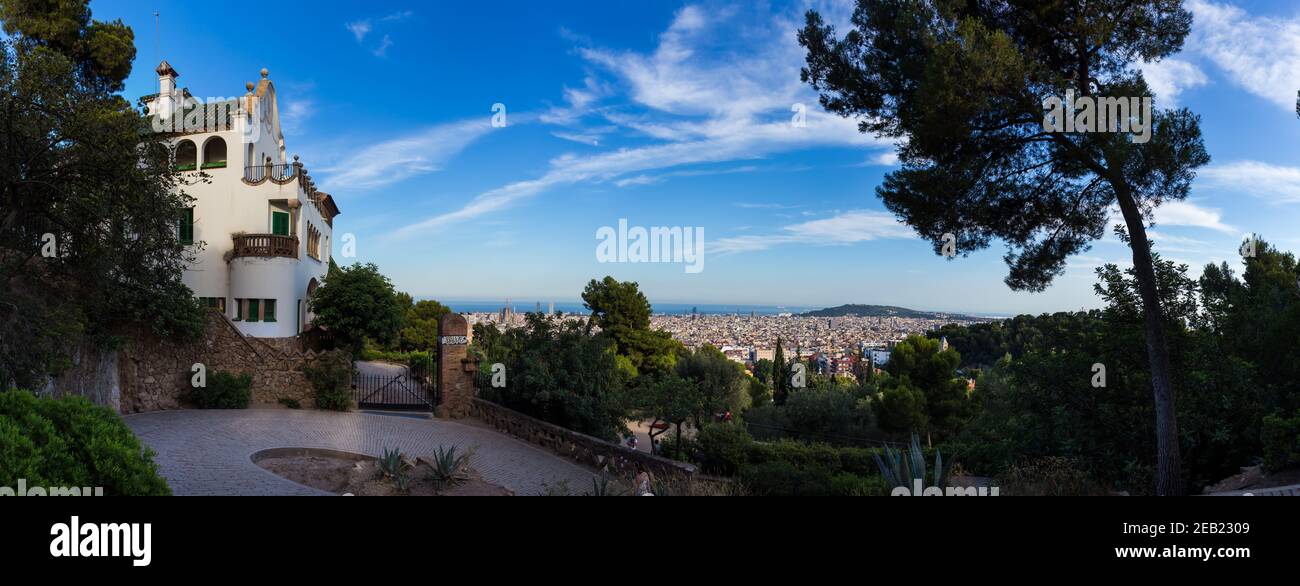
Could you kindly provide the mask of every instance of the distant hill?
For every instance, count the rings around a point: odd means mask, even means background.
[[[982,319],[964,315],[921,311],[895,306],[865,305],[859,304],[847,304],[840,306],[813,311],[800,314],[806,317],[823,317],[827,318],[856,316],[861,317],[893,317],[927,319],[977,320]]]

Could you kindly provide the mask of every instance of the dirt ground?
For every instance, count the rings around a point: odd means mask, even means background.
[[[409,490],[405,492],[398,490],[393,480],[381,477],[377,461],[370,459],[358,461],[318,455],[267,458],[256,462],[259,466],[282,477],[304,485],[337,494],[350,494],[360,496],[513,496],[509,490],[484,481],[471,470],[467,472],[465,479],[440,491],[431,479],[432,469],[421,463],[406,472],[410,480]]]

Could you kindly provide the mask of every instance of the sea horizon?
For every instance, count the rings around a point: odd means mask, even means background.
[[[846,304],[826,306],[760,304],[686,303],[656,303],[651,301],[653,315],[674,315],[689,314],[695,311],[702,315],[777,315],[785,313],[799,314]],[[415,296],[416,300],[436,299],[456,313],[486,313],[497,312],[506,306],[506,300],[460,299],[443,300],[428,296]],[[566,300],[540,301],[540,308],[545,312],[552,302],[556,310],[568,314],[588,312],[581,301]],[[909,310],[994,319],[1007,319],[1012,316],[1003,313],[937,310],[913,307],[905,307]],[[511,299],[508,304],[517,312],[531,312],[537,310],[539,302],[535,300],[519,300]]]

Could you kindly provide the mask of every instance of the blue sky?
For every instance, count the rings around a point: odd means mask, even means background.
[[[1112,238],[1097,242],[1046,293],[1013,293],[1001,282],[1006,273],[1000,245],[948,262],[887,214],[873,190],[892,167],[892,147],[819,110],[815,94],[797,79],[803,55],[793,38],[804,10],[815,6],[833,22],[844,22],[852,4],[844,2],[438,2],[279,2],[274,9],[222,9],[189,1],[94,0],[94,18],[123,20],[135,29],[138,58],[125,93],[133,98],[156,91],[155,64],[164,57],[181,73],[180,83],[200,98],[236,96],[266,66],[278,90],[287,143],[341,206],[334,241],[355,233],[358,261],[377,263],[402,291],[443,299],[576,299],[587,279],[608,275],[639,282],[652,302],[820,306],[847,303],[893,304],[923,309],[1011,314],[1096,307],[1092,269],[1105,261],[1127,264],[1128,249]],[[1199,114],[1213,163],[1202,171],[1189,200],[1157,211],[1156,250],[1193,266],[1234,259],[1242,234],[1256,232],[1290,250],[1300,250],[1300,124],[1293,109],[1300,82],[1300,9],[1290,2],[1191,0],[1196,21],[1183,53],[1145,68],[1160,107],[1187,106]],[[595,231],[625,217],[631,225],[703,227],[707,244],[704,271],[688,275],[679,264],[598,264]],[[806,126],[791,125],[793,104],[807,105]],[[493,104],[506,107],[506,127],[492,127]],[[161,12],[161,31],[155,35],[153,12]]]

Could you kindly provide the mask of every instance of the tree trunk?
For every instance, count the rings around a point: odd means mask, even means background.
[[[1129,190],[1125,187],[1116,186],[1117,199],[1128,228],[1135,272],[1144,310],[1147,350],[1154,394],[1156,421],[1157,459],[1156,491],[1159,496],[1182,496],[1180,453],[1175,407],[1175,392],[1171,379],[1172,371],[1166,337],[1165,323],[1158,293],[1155,272],[1143,218]]]

